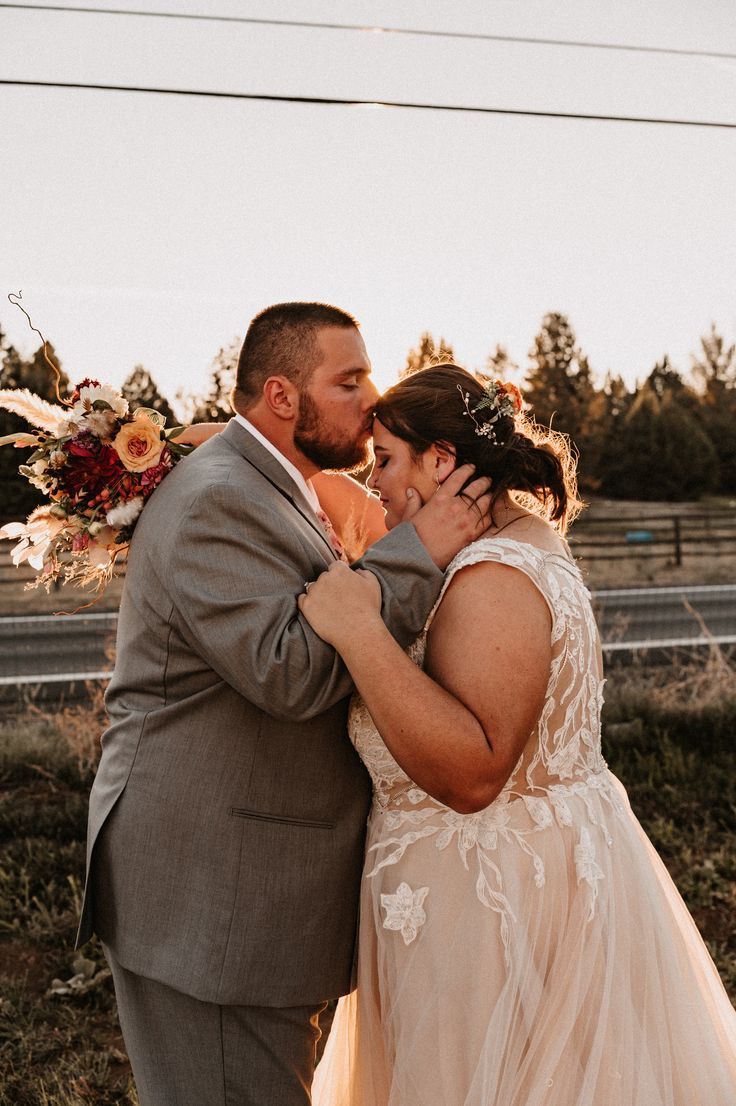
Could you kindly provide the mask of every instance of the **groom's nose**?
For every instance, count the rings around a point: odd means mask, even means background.
[[[372,410],[380,394],[373,381],[370,377],[366,377],[364,382],[363,407],[366,412]]]

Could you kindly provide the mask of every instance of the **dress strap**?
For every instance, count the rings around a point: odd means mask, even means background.
[[[578,567],[568,555],[544,550],[527,542],[522,542],[506,537],[480,538],[466,547],[454,559],[448,567],[440,594],[425,623],[424,632],[428,631],[446,591],[456,572],[466,567],[486,561],[504,564],[524,572],[539,591],[547,604],[554,623],[559,614],[556,601],[560,589],[555,580],[556,572],[562,572],[573,577],[584,587]]]

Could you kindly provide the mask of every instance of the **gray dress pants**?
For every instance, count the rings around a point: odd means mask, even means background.
[[[141,1106],[307,1106],[311,1101],[310,1091],[320,1034],[319,1019],[327,1004],[296,1008],[224,1006],[203,1002],[160,983],[131,973],[119,964],[106,946],[104,950],[112,971],[122,1030]]]

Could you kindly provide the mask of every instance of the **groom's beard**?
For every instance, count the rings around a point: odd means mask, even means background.
[[[306,392],[301,392],[299,399],[299,412],[294,434],[294,443],[306,457],[321,469],[342,470],[351,470],[363,468],[371,460],[372,452],[369,437],[363,442],[341,438],[339,428],[331,427],[322,417],[318,407]],[[367,425],[362,431],[361,436],[369,430]]]

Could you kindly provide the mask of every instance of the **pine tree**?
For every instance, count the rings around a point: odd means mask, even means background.
[[[58,403],[54,374],[44,358],[43,347],[39,347],[30,359],[24,360],[16,348],[6,344],[6,337],[0,329],[0,389],[27,389],[52,403]],[[25,462],[29,451],[8,445],[0,448],[0,484],[2,491],[1,521],[22,520],[37,506],[43,502],[43,498],[18,471],[20,465]],[[0,437],[29,429],[24,419],[9,412],[0,410]],[[47,358],[60,369],[59,392],[64,399],[69,390],[69,380],[61,368],[52,345],[46,344]]]
[[[441,337],[438,345],[429,331],[422,333],[418,346],[410,350],[404,369],[400,373],[401,378],[407,377],[424,368],[446,362],[454,362],[454,354],[451,346]]]
[[[716,486],[718,479],[718,462],[714,447],[694,414],[673,389],[665,389],[659,396],[655,387],[644,383],[621,425],[619,465],[608,468],[605,490],[614,497],[672,501],[696,499]]]
[[[510,357],[506,348],[500,342],[487,358],[485,368],[479,375],[484,378],[496,380],[512,380],[519,371],[519,366]]]
[[[710,333],[701,338],[701,356],[692,358],[692,373],[701,390],[700,417],[703,428],[713,444],[718,458],[719,478],[717,489],[721,494],[736,495],[736,345],[727,345],[712,323]]]
[[[596,392],[590,404],[586,428],[585,465],[580,475],[580,488],[585,492],[610,494],[610,486],[617,483],[619,470],[626,460],[622,447],[622,429],[623,421],[635,398],[635,394],[629,391],[622,377],[609,372],[606,376],[602,390]]]
[[[210,370],[209,386],[206,394],[193,397],[190,402],[191,412],[189,422],[221,422],[229,420],[233,413],[229,398],[235,383],[239,355],[242,339],[236,337],[228,345],[221,348],[211,363]]]
[[[558,313],[550,313],[545,316],[530,353],[532,364],[527,374],[525,396],[539,421],[548,424],[554,420],[555,427],[574,437],[594,392],[588,360],[577,345],[575,333],[567,317]]]
[[[701,338],[701,357],[692,356],[692,373],[700,388],[707,403],[717,403],[728,393],[733,393],[736,388],[736,343],[726,347],[724,338],[717,331],[713,322],[709,333]]]
[[[526,377],[524,396],[538,421],[570,436],[580,456],[581,487],[585,485],[585,477],[588,470],[587,458],[589,414],[596,392],[588,359],[578,347],[574,331],[567,317],[559,313],[548,313],[544,318],[529,355],[532,362]]]
[[[159,390],[149,371],[143,366],[139,364],[133,370],[122,385],[121,392],[128,401],[131,408],[142,407],[155,410],[165,417],[167,429],[177,425],[176,416],[172,407]]]
[[[668,393],[691,410],[696,410],[698,405],[697,397],[692,390],[686,383],[682,375],[671,365],[668,355],[665,354],[661,361],[657,362],[642,386],[651,391],[658,399],[663,400]]]

